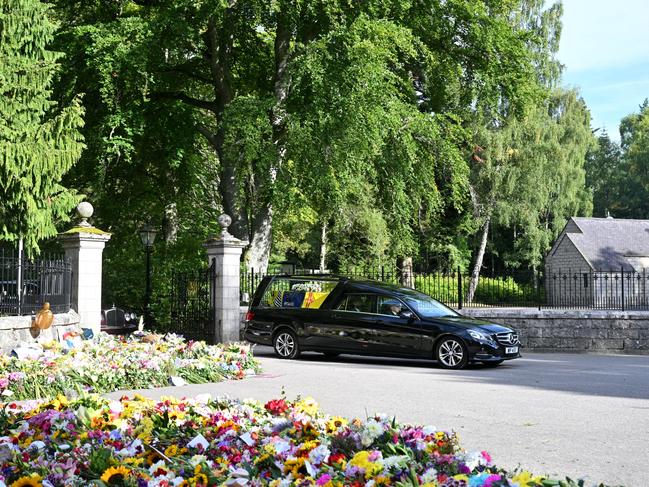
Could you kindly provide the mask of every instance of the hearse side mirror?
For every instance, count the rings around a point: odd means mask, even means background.
[[[414,315],[412,311],[408,310],[403,310],[405,311],[401,311],[399,314],[400,317],[406,319],[410,319],[414,318]]]

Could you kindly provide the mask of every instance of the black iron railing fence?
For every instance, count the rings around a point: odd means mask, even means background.
[[[542,271],[517,270],[481,275],[476,286],[472,286],[471,275],[458,269],[440,270],[429,270],[415,269],[410,272],[404,272],[390,266],[341,268],[335,275],[373,279],[393,284],[406,285],[422,292],[454,308],[481,307],[516,307],[639,310],[649,310],[649,270],[638,270],[621,268],[617,270],[574,269],[546,268]],[[249,270],[241,272],[241,299],[245,302],[250,298],[265,275],[283,275],[281,271],[262,273]],[[318,275],[318,271],[307,269],[294,269],[292,275]]]
[[[171,296],[171,317],[175,327],[174,331],[183,334],[187,339],[205,340],[209,343],[214,343],[214,308],[216,304],[216,298],[214,290],[215,276],[215,268],[213,264],[210,268],[187,272],[175,272],[172,277]]]
[[[20,259],[13,253],[0,251],[0,316],[30,315],[36,313],[46,301],[50,303],[50,308],[55,314],[70,311],[72,273],[70,263],[61,256],[43,256],[38,259],[31,260],[24,258]]]

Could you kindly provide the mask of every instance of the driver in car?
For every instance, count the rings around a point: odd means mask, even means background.
[[[388,309],[390,315],[399,316],[402,310],[401,306],[397,304],[391,304]]]

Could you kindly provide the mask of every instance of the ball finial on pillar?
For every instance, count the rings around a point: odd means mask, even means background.
[[[227,229],[232,224],[232,219],[229,215],[225,214],[221,214],[217,220],[221,228],[220,238],[225,239],[233,238],[233,236],[229,233]]]
[[[82,227],[91,227],[91,224],[87,220],[94,214],[94,209],[92,205],[88,202],[84,201],[79,204],[76,209],[78,214],[81,218],[81,220],[78,225]]]

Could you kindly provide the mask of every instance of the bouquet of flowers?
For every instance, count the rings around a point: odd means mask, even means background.
[[[307,282],[294,284],[291,288],[292,291],[317,292],[322,292],[322,286],[319,282],[313,281],[309,281]]]

